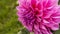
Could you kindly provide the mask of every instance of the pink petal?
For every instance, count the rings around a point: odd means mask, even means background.
[[[49,7],[58,5],[58,0],[48,0],[48,2],[46,6],[48,8]]]
[[[60,6],[56,7],[58,8],[56,12],[56,14],[55,12],[52,16],[53,20],[57,23],[60,23]]]

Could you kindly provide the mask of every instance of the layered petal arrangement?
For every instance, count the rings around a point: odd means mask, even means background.
[[[17,11],[18,9],[17,16],[18,14],[18,19],[30,32],[34,32],[34,34],[53,34],[51,31],[51,30],[54,31],[59,29],[60,17],[60,6],[58,4],[58,0],[18,0],[19,6],[17,6]]]

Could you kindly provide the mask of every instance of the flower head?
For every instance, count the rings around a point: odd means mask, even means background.
[[[18,9],[17,16],[18,14],[18,19],[30,32],[34,32],[36,34],[52,34],[51,30],[53,30],[54,31],[59,29],[60,15],[60,6],[58,4],[58,0],[18,0],[19,6],[17,6],[17,11]]]

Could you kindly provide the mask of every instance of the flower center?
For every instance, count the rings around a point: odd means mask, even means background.
[[[38,15],[40,13],[37,7],[34,11],[34,15]]]

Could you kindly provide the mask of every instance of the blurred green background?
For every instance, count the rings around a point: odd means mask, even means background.
[[[17,10],[16,9],[17,4],[18,6],[17,1],[18,0],[0,0],[0,34],[18,34],[19,30],[20,31],[22,32],[19,34],[29,34],[29,31],[25,29],[17,19],[18,18],[16,14]],[[56,33],[54,34],[60,34],[60,30],[56,31]]]

